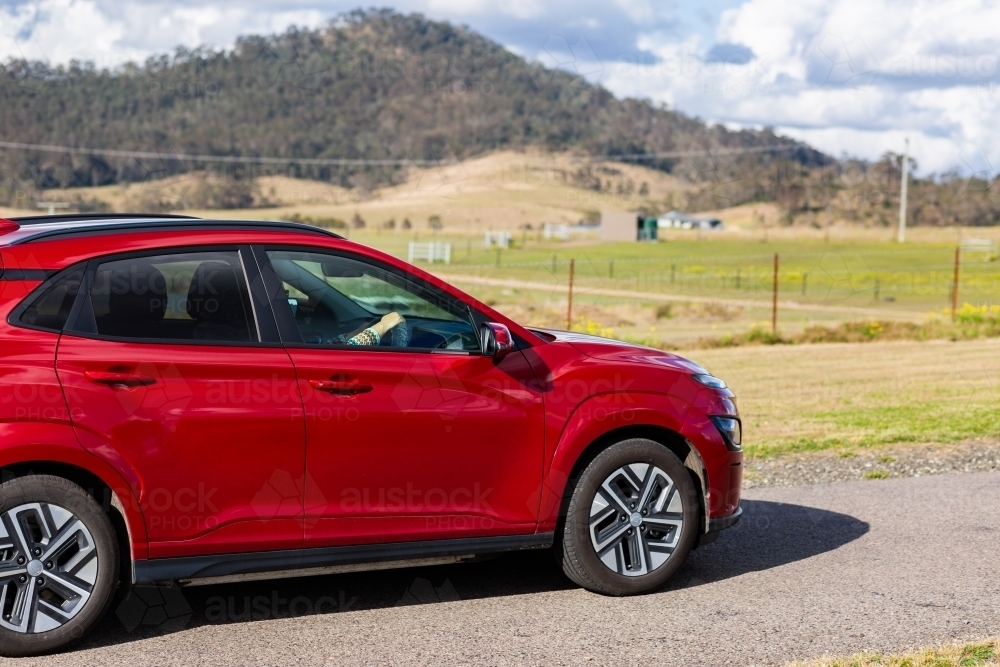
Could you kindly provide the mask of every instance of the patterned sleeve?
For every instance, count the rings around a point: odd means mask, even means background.
[[[377,331],[370,327],[351,338],[346,342],[350,345],[359,346],[377,346],[380,342],[380,337]]]

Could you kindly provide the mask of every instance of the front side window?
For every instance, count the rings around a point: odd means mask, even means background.
[[[94,275],[88,301],[81,316],[82,330],[89,330],[102,336],[183,341],[251,342],[257,340],[243,267],[237,251],[215,251],[168,254],[108,261],[99,264]]]
[[[467,307],[410,278],[367,262],[343,256],[309,252],[274,250],[266,254],[283,287],[289,311],[304,343],[318,345],[347,345],[361,347],[432,349],[463,351],[480,351],[479,343],[472,317]]]

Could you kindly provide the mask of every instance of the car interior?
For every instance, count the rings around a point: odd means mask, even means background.
[[[131,338],[246,342],[254,339],[245,301],[241,267],[221,258],[208,258],[201,262],[180,256],[184,261],[166,261],[162,258],[142,258],[104,263],[97,269],[91,294],[96,330],[99,335]]]
[[[379,347],[403,347],[421,349],[443,349],[463,351],[479,351],[480,344],[468,310],[463,316],[451,313],[455,308],[436,296],[396,275],[373,266],[345,258],[324,257],[322,262],[315,262],[317,256],[298,253],[269,252],[272,266],[284,286],[288,305],[304,343],[320,345],[344,345],[349,338],[375,323],[389,312],[397,312],[406,320],[382,338]]]

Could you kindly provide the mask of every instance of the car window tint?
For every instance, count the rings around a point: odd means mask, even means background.
[[[284,288],[291,313],[305,343],[321,345],[358,345],[370,347],[374,344],[381,348],[441,349],[479,351],[479,342],[467,307],[436,292],[418,281],[367,262],[337,255],[291,251],[268,251],[268,257]],[[363,333],[391,313],[397,313],[404,321],[386,331],[377,342]]]
[[[129,338],[192,341],[248,342],[257,340],[255,329],[251,324],[250,309],[244,272],[237,251],[183,253],[133,258],[104,262],[97,267],[89,296],[98,335]]]
[[[65,325],[82,282],[84,272],[82,267],[73,270],[56,280],[32,300],[21,315],[20,320],[23,324],[60,332]]]

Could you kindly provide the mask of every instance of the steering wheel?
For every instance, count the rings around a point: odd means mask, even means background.
[[[460,333],[454,333],[446,338],[443,342],[438,345],[435,349],[458,349],[460,350],[464,348],[464,341]]]
[[[386,336],[390,336],[390,345],[398,347],[407,347],[409,343],[410,335],[405,318],[400,317],[402,321],[394,327],[390,329],[386,332]],[[402,326],[405,335],[401,337],[395,336],[395,331]]]

